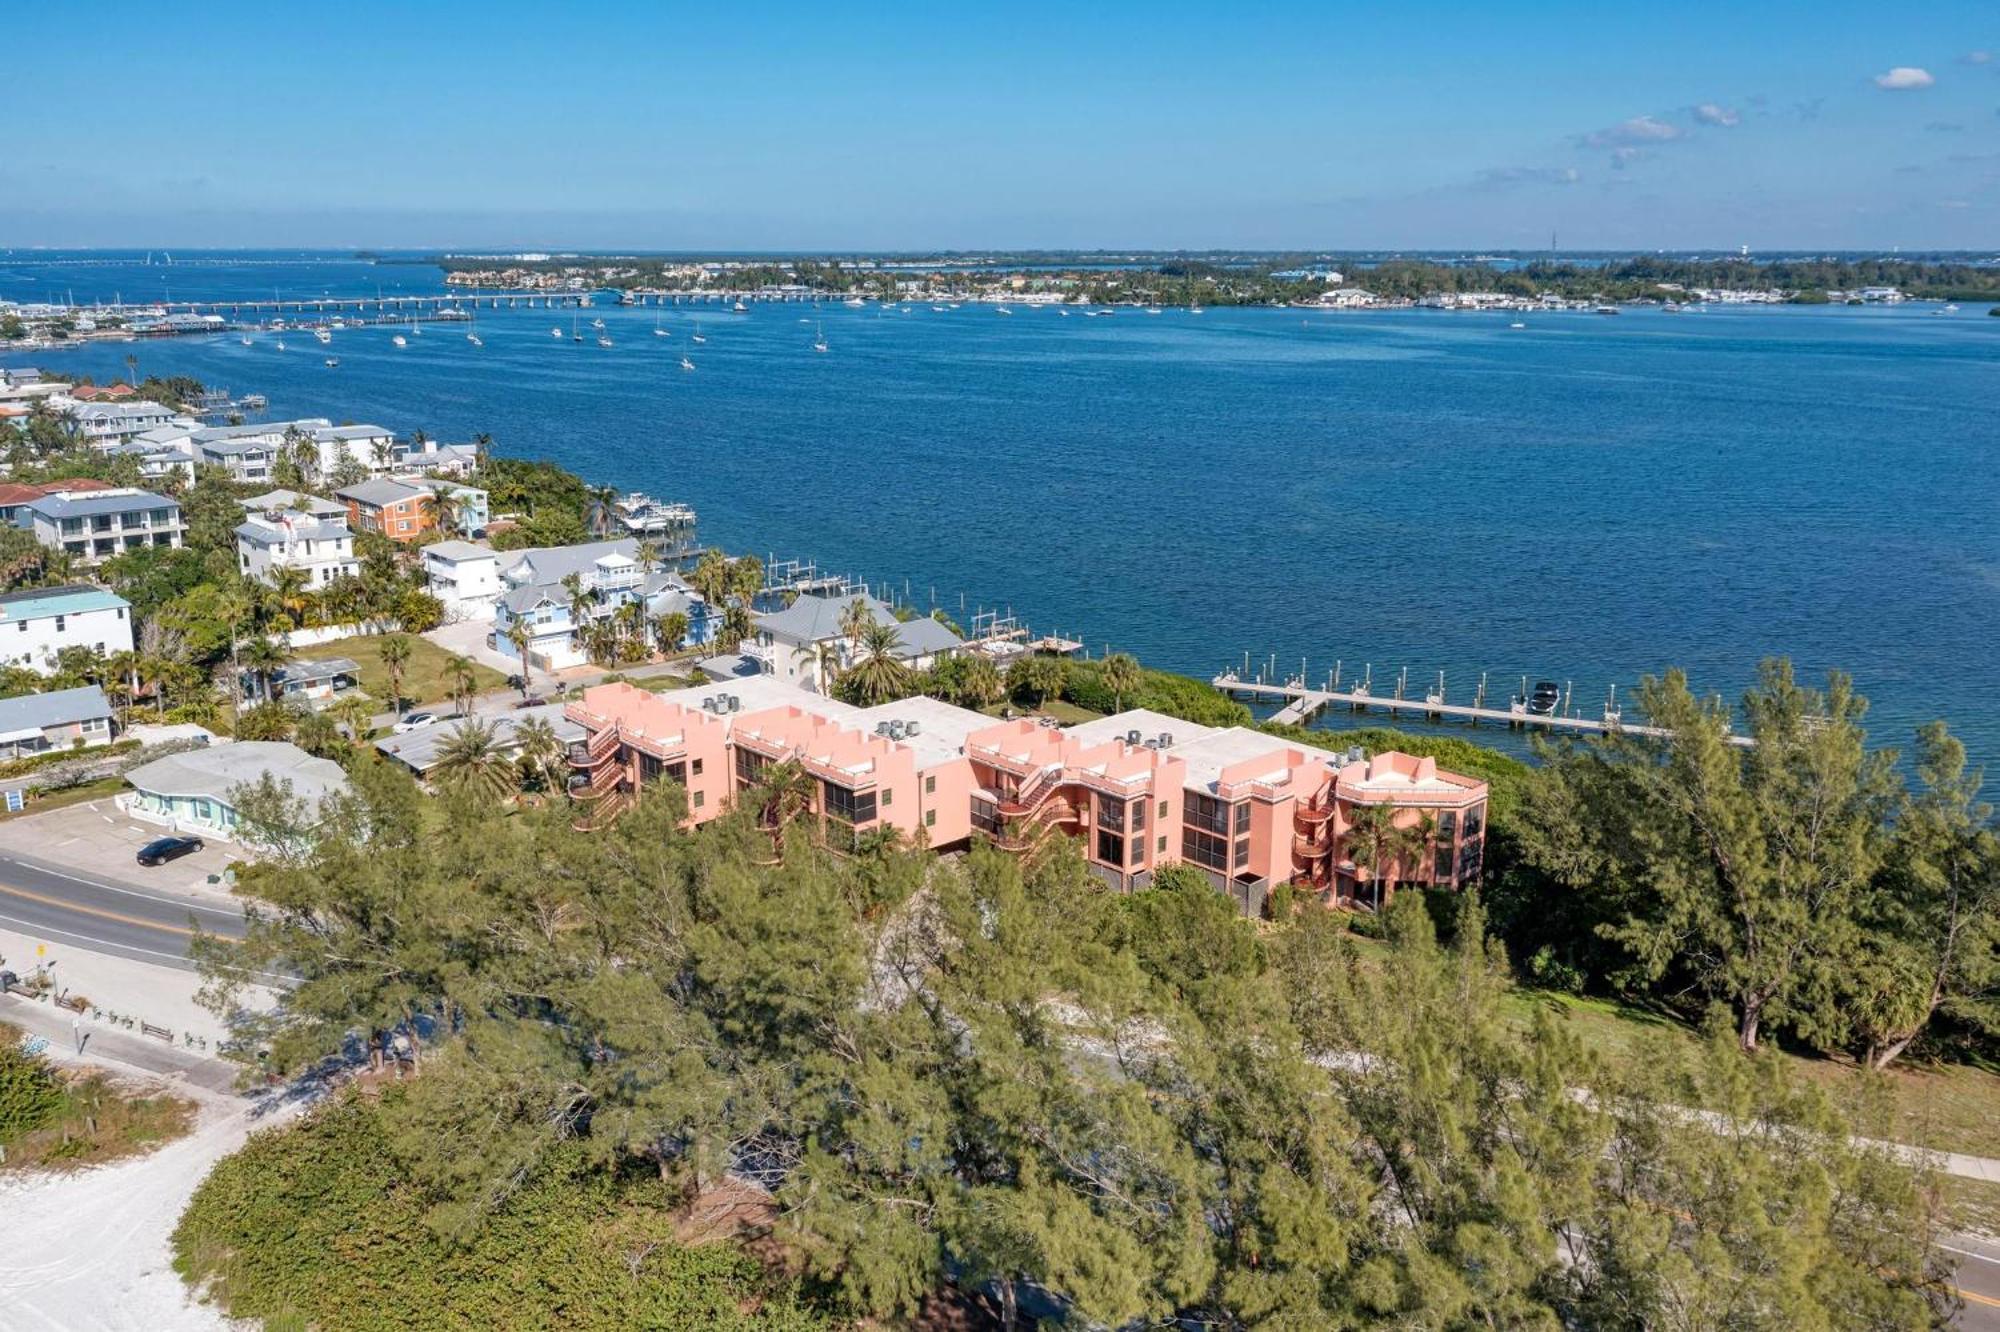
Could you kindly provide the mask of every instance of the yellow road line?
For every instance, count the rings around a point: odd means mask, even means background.
[[[1954,1287],[1955,1293],[1962,1298],[1975,1303],[1991,1307],[2000,1308],[2000,1299]]]
[[[105,909],[77,904],[59,898],[28,891],[0,882],[0,893],[76,912],[156,931],[172,933],[191,938],[195,931],[188,928],[170,925]]]

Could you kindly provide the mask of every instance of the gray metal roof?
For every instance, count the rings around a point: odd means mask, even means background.
[[[162,508],[178,510],[177,502],[159,495],[144,491],[127,494],[104,492],[81,493],[72,498],[52,494],[33,501],[25,507],[52,519],[92,516]]]
[[[71,689],[0,699],[0,737],[88,720],[112,717],[113,711],[101,689],[95,685]]]
[[[598,560],[609,554],[634,556],[638,542],[633,537],[568,546],[524,549],[506,553],[500,571],[510,582],[556,584],[569,574],[582,574],[592,570]]]
[[[453,539],[431,543],[421,548],[425,556],[435,556],[444,561],[460,561],[484,558],[500,558],[501,554],[488,547],[466,541]]]
[[[316,516],[345,515],[348,511],[345,505],[317,496],[280,488],[240,501],[246,512],[259,513],[273,510],[296,513],[308,513]]]
[[[842,637],[841,619],[855,597],[827,597],[802,594],[786,609],[757,617],[756,628],[782,640],[803,644]],[[894,626],[903,656],[926,656],[960,647],[963,640],[946,626],[925,616],[898,622],[889,606],[873,597],[862,597],[876,622]]]
[[[291,785],[292,791],[314,809],[326,795],[348,789],[347,779],[339,765],[329,760],[315,758],[288,742],[258,741],[233,741],[168,756],[129,770],[125,779],[136,789],[160,795],[209,798],[229,803],[229,794],[237,787],[257,782],[267,774]]]
[[[404,734],[388,736],[374,742],[378,751],[403,763],[421,775],[435,765],[443,749],[465,723],[465,718],[448,718]],[[502,749],[511,751],[519,746],[513,732],[520,722],[538,717],[549,722],[557,738],[564,743],[584,739],[587,734],[584,728],[563,716],[563,704],[548,704],[480,718],[494,727],[496,744]]]
[[[342,497],[351,498],[365,504],[384,506],[430,493],[426,488],[391,479],[375,479],[337,490],[335,494]]]

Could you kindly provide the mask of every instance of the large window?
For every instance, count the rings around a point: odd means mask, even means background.
[[[1124,839],[1121,832],[1108,828],[1099,827],[1096,836],[1096,857],[1100,862],[1113,866],[1121,867],[1125,864],[1124,847]]]
[[[829,817],[851,824],[871,823],[876,817],[876,796],[873,791],[857,792],[829,781],[822,780],[826,813]]]
[[[1222,873],[1228,873],[1230,845],[1225,838],[1200,831],[1191,826],[1183,829],[1183,857],[1191,862]]]
[[[770,761],[766,756],[742,745],[734,747],[734,765],[735,775],[739,788],[748,788],[761,784]]]
[[[991,835],[998,835],[1001,830],[1001,820],[994,802],[976,796],[971,799],[971,823],[977,829]]]
[[[1100,793],[1096,798],[1098,827],[1102,830],[1122,833],[1126,825],[1126,801]],[[1120,863],[1116,856],[1110,858],[1113,863]]]
[[[1184,821],[1188,827],[1206,833],[1227,836],[1230,830],[1231,813],[1229,805],[1210,796],[1190,792],[1186,798]]]

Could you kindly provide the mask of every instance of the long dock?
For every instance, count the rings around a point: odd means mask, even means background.
[[[1671,730],[1648,725],[1623,723],[1618,713],[1608,710],[1602,719],[1530,712],[1524,703],[1516,702],[1505,709],[1447,703],[1435,697],[1416,699],[1378,696],[1365,689],[1344,691],[1317,689],[1294,683],[1275,684],[1258,679],[1244,679],[1230,671],[1213,677],[1213,686],[1233,695],[1286,700],[1270,720],[1277,723],[1303,726],[1331,705],[1345,705],[1357,711],[1380,709],[1394,716],[1411,713],[1427,719],[1452,719],[1591,734],[1619,733],[1649,738],[1671,738]],[[1728,741],[1737,747],[1750,747],[1755,743],[1750,737],[1732,734]]]

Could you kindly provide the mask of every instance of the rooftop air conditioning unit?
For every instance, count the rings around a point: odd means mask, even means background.
[[[904,724],[904,729],[906,737],[913,737],[920,733],[920,723],[916,720],[910,720]]]
[[[893,721],[888,724],[889,728],[888,735],[891,740],[901,740],[904,734],[903,723],[899,721]]]
[[[889,736],[892,725],[888,722],[879,722],[874,732],[879,736]]]
[[[1171,747],[1173,741],[1173,737],[1172,733],[1162,732],[1158,739],[1158,747],[1162,749]]]
[[[701,704],[702,709],[713,713],[719,711],[719,700],[713,696],[702,699]]]
[[[1136,746],[1140,744],[1141,740],[1141,732],[1137,729],[1130,729],[1126,735],[1126,740],[1128,744]]]

